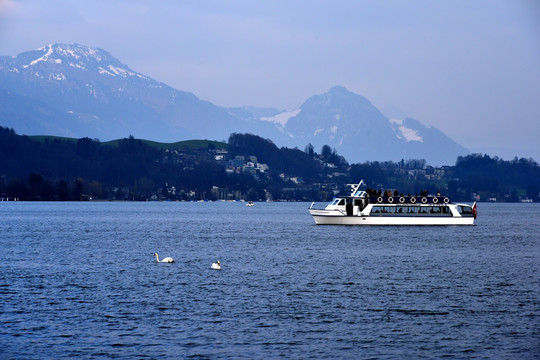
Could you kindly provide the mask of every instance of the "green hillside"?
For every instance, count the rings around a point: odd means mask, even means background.
[[[228,144],[222,142],[207,140],[188,140],[171,143],[166,143],[140,139],[145,145],[161,150],[184,149],[195,150],[212,148],[215,149],[228,149]],[[29,137],[39,142],[52,142],[56,141],[72,143],[76,143],[80,140],[77,138],[73,138],[56,136],[42,135],[29,136]],[[118,146],[123,139],[118,139],[100,143],[103,145],[111,145]]]

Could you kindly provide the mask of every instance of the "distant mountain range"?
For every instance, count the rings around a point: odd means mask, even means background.
[[[227,140],[231,133],[251,133],[271,139],[276,145],[302,148],[311,143],[318,152],[324,144],[334,148],[351,163],[378,160],[425,159],[430,165],[450,165],[455,163],[457,156],[469,154],[468,150],[455,142],[436,128],[427,126],[414,119],[389,119],[365,98],[339,86],[331,88],[327,93],[310,97],[297,109],[286,111],[270,108],[265,109],[252,107],[230,108],[221,107],[200,99],[192,93],[175,89],[129,68],[104,50],[76,44],[54,44],[13,56],[0,56],[0,126],[14,128],[19,134],[98,138],[103,141],[130,136],[164,142],[173,142],[192,139]]]

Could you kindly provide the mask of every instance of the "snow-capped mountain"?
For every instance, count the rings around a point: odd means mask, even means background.
[[[11,100],[3,103],[0,113],[2,125],[12,127],[22,134],[48,134],[81,137],[85,136],[107,140],[132,135],[136,137],[154,139],[161,141],[175,141],[194,138],[226,140],[232,128],[244,129],[244,120],[230,114],[228,110],[199,99],[192,93],[177,90],[134,71],[103,50],[75,44],[54,44],[13,57],[0,57],[1,97]],[[45,112],[54,112],[56,121],[43,116],[39,110],[33,117],[30,111],[21,111],[17,104],[21,102],[29,103],[36,100],[48,108],[37,106]],[[14,97],[18,97],[17,101],[11,101]]]
[[[272,140],[279,146],[297,147],[302,149],[310,142],[318,152],[325,143],[334,148],[350,162],[397,160],[413,158],[425,158],[432,165],[453,164],[457,156],[467,154],[467,150],[454,142],[437,129],[428,127],[413,119],[388,119],[365,98],[342,87],[334,87],[324,94],[311,97],[297,109],[290,111],[249,107],[227,109],[199,99],[194,94],[178,90],[132,70],[104,50],[76,44],[54,44],[14,56],[0,56],[0,126],[14,128],[18,133],[97,138],[104,141],[128,136],[166,142],[198,138],[225,141],[232,132],[253,133]]]
[[[364,97],[353,93],[340,86],[332,87],[326,94],[312,96],[297,110],[283,112],[261,119],[274,123],[280,132],[287,135],[285,142],[289,145],[310,143],[318,150],[326,143],[334,148],[350,162],[359,162],[377,160],[426,159],[429,164],[453,164],[458,156],[468,154],[468,150],[456,143],[436,128],[422,125],[419,121],[410,118],[400,119],[389,119],[384,115]]]

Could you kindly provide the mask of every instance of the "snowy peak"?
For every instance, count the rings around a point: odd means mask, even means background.
[[[104,140],[124,137],[130,134],[136,137],[170,142],[195,138],[226,139],[235,128],[240,130],[243,124],[248,122],[229,114],[227,110],[201,100],[191,93],[180,91],[132,70],[103,49],[74,44],[51,44],[35,50],[25,52],[15,56],[0,56],[0,97],[4,94],[5,98],[16,99],[0,107],[0,125],[12,127],[27,134],[48,134],[61,136],[89,137]],[[46,117],[42,114],[45,110],[50,115]],[[23,110],[21,104],[28,104]]]
[[[35,50],[18,55],[16,59],[28,60],[28,57],[36,57],[27,64],[21,66],[25,68],[36,65],[41,62],[45,62],[61,64],[64,62],[70,63],[89,64],[95,64],[105,62],[117,64],[127,68],[125,65],[120,64],[118,60],[113,57],[106,51],[98,48],[94,48],[77,44],[57,44],[59,43],[45,46]]]
[[[40,53],[44,52],[43,53],[39,58],[32,60],[29,64],[25,65],[22,65],[22,68],[27,68],[31,66],[33,66],[43,61],[49,61],[50,56],[51,56],[53,51],[51,46],[50,46],[46,48],[45,47],[38,49],[34,52]],[[55,58],[54,62],[61,63],[61,60]]]
[[[15,57],[10,58],[7,62],[4,57],[4,65],[10,72],[30,72],[39,77],[41,71],[60,70],[71,69],[75,71],[85,71],[96,72],[101,75],[105,75],[113,77],[127,78],[133,76],[140,78],[149,80],[149,78],[132,70],[103,49],[90,47],[78,44],[63,44],[58,43],[45,46],[35,50],[22,53]],[[56,80],[66,80],[66,74],[62,73],[56,73],[52,78]]]
[[[382,160],[396,160],[414,158],[424,158],[432,164],[452,163],[458,155],[467,154],[468,150],[455,143],[441,132],[435,128],[424,125],[418,121],[410,118],[398,119],[389,119],[365,97],[354,93],[341,86],[331,87],[326,93],[312,96],[303,103],[299,111],[281,113],[272,117],[260,119],[278,124],[283,134],[288,134],[288,140],[284,140],[285,145],[292,146],[299,146],[310,143],[317,149],[325,145],[333,147],[350,162],[358,162],[375,159]]]
[[[361,131],[374,131],[386,127],[390,129],[387,118],[365,98],[349,91],[340,85],[332,88],[326,93],[310,97],[301,107],[301,111],[287,122],[287,130],[306,140],[312,137],[318,138],[315,145],[329,143],[342,144],[344,138],[355,135]]]
[[[355,109],[376,110],[368,99],[352,92],[341,86],[335,86],[330,88],[328,92],[320,95],[315,95],[311,97],[301,106],[302,110],[306,110],[308,111],[314,109],[326,108],[338,115],[351,106],[355,108]]]

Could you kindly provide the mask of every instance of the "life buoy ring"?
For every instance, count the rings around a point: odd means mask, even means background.
[[[400,197],[399,200],[399,201],[402,205],[405,201],[405,198],[404,197]]]
[[[378,203],[382,203],[383,201],[383,199],[380,195],[377,200]]]
[[[416,197],[411,197],[410,200],[410,202],[414,204],[415,202],[416,204]]]
[[[389,196],[388,199],[388,203],[392,204],[394,202],[394,198],[391,196]]]
[[[422,200],[421,200],[423,204],[426,204],[427,202],[427,198],[426,197],[422,197]]]
[[[438,202],[438,198],[437,197],[433,197],[433,200],[432,200],[434,204],[437,204]]]
[[[443,201],[444,201],[445,204],[448,204],[449,202],[449,198],[447,197],[445,197]]]

